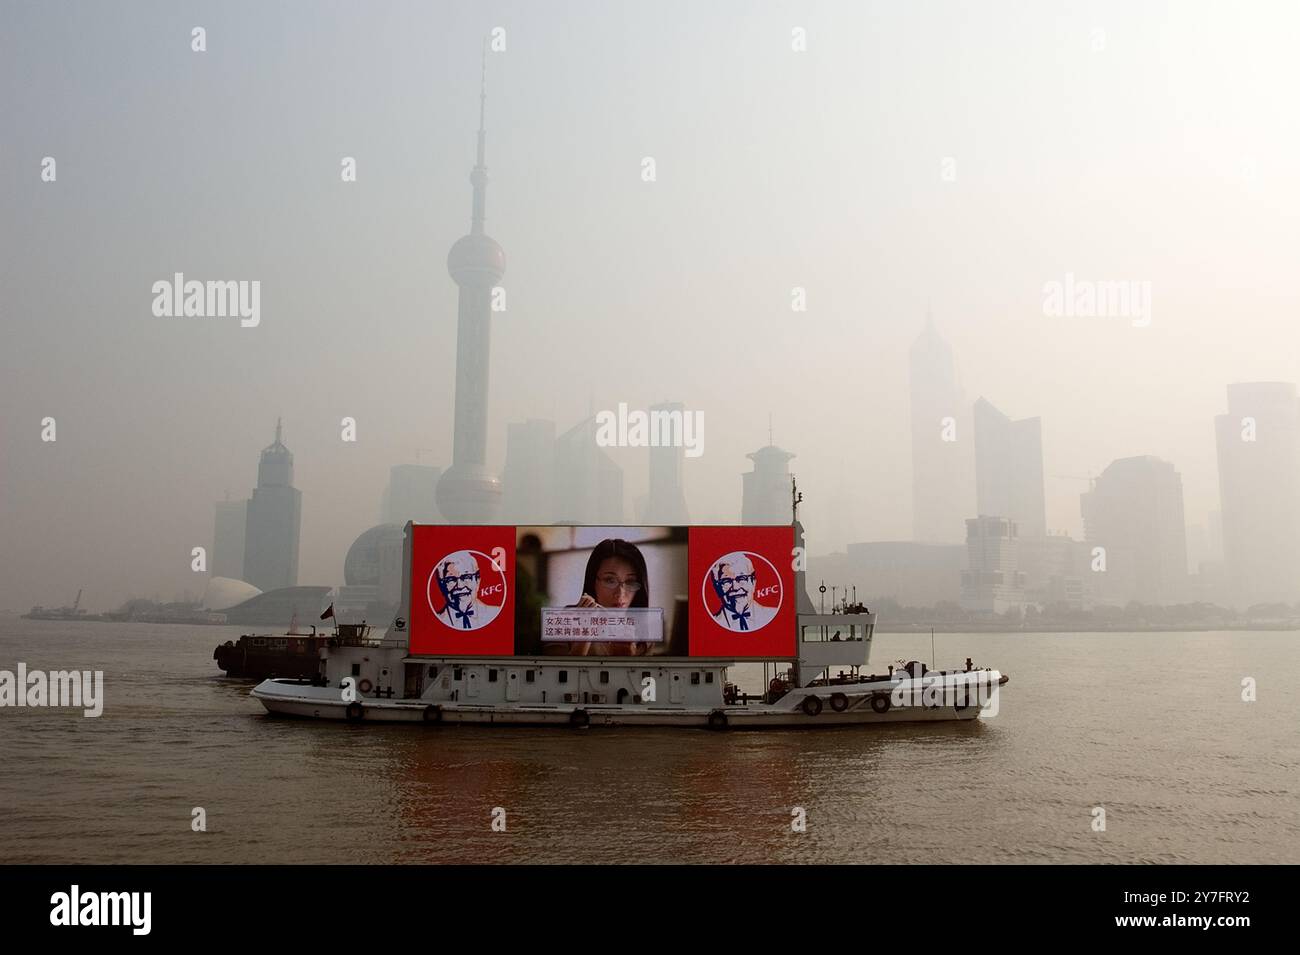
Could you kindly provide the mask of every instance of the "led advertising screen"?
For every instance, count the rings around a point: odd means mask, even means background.
[[[719,657],[731,659],[793,657],[795,650],[795,614],[792,527],[568,526],[480,526],[412,525],[410,644],[411,654],[557,657]]]

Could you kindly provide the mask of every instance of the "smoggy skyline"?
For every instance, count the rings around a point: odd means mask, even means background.
[[[929,312],[953,351],[967,405],[981,395],[1012,419],[1041,417],[1047,528],[1081,534],[1079,494],[1113,459],[1148,454],[1171,461],[1182,477],[1187,524],[1203,524],[1220,505],[1214,431],[1230,382],[1300,381],[1299,293],[1292,279],[1300,219],[1300,120],[1289,104],[1300,70],[1289,48],[1300,11],[1287,4],[1018,4],[997,15],[956,4],[667,4],[609,9],[597,4],[79,5],[76,19],[41,4],[8,3],[0,15],[0,307],[3,311],[0,609],[66,603],[84,586],[86,606],[103,610],[129,596],[202,591],[189,551],[212,544],[213,502],[247,497],[279,416],[302,494],[301,583],[340,584],[347,545],[374,522],[392,464],[451,465],[457,287],[446,271],[447,250],[469,229],[482,40],[502,28],[506,49],[487,54],[487,231],[505,248],[507,309],[493,319],[487,461],[501,475],[508,422],[549,417],[563,432],[594,411],[675,401],[705,416],[704,452],[683,465],[692,521],[737,522],[746,455],[769,440],[794,453],[811,552],[912,535],[908,353]],[[156,317],[152,285],[179,273],[193,279],[261,282],[260,320]],[[1052,314],[1044,289],[1051,282],[1149,282],[1150,309],[1141,319]],[[647,488],[647,449],[609,449],[626,474],[626,520]],[[340,440],[342,418],[357,420],[357,442]],[[356,158],[356,182],[340,181],[342,158]],[[57,419],[57,442],[40,440],[44,417]],[[206,29],[206,51],[191,49],[193,27]],[[792,289],[805,289],[807,311],[792,310]],[[57,179],[42,181],[43,159],[56,159]]]

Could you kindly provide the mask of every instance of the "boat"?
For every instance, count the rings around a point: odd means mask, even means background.
[[[868,666],[877,615],[849,599],[815,608],[805,585],[804,537],[793,489],[794,519],[790,525],[655,527],[405,525],[401,603],[386,629],[341,625],[318,647],[315,672],[265,679],[250,692],[273,715],[352,722],[561,726],[566,727],[667,726],[724,729],[844,726],[967,720],[995,714],[1006,674],[966,661],[965,669],[933,670],[916,660],[875,673]],[[743,691],[742,665],[752,679],[762,667],[761,687]],[[650,586],[667,577],[669,598]]]
[[[293,627],[285,635],[263,634],[244,634],[236,641],[227,641],[214,649],[213,658],[228,677],[263,680],[274,678],[297,680],[315,678],[321,671],[320,651],[338,638],[327,633],[318,633],[314,625],[311,634],[296,634]]]

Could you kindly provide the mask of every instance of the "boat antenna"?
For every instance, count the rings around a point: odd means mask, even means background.
[[[933,627],[931,628],[932,646],[932,658],[931,669],[936,669],[935,643],[935,632]]]
[[[798,514],[797,509],[803,498],[802,493],[798,491],[796,477],[792,473],[791,478],[791,483],[792,493],[791,497],[792,505],[792,523],[798,523]]]

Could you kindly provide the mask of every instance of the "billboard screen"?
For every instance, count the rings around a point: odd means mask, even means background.
[[[412,654],[441,655],[651,657],[721,657],[731,659],[793,657],[795,652],[795,613],[792,527],[568,526],[463,526],[413,525],[410,644]]]

